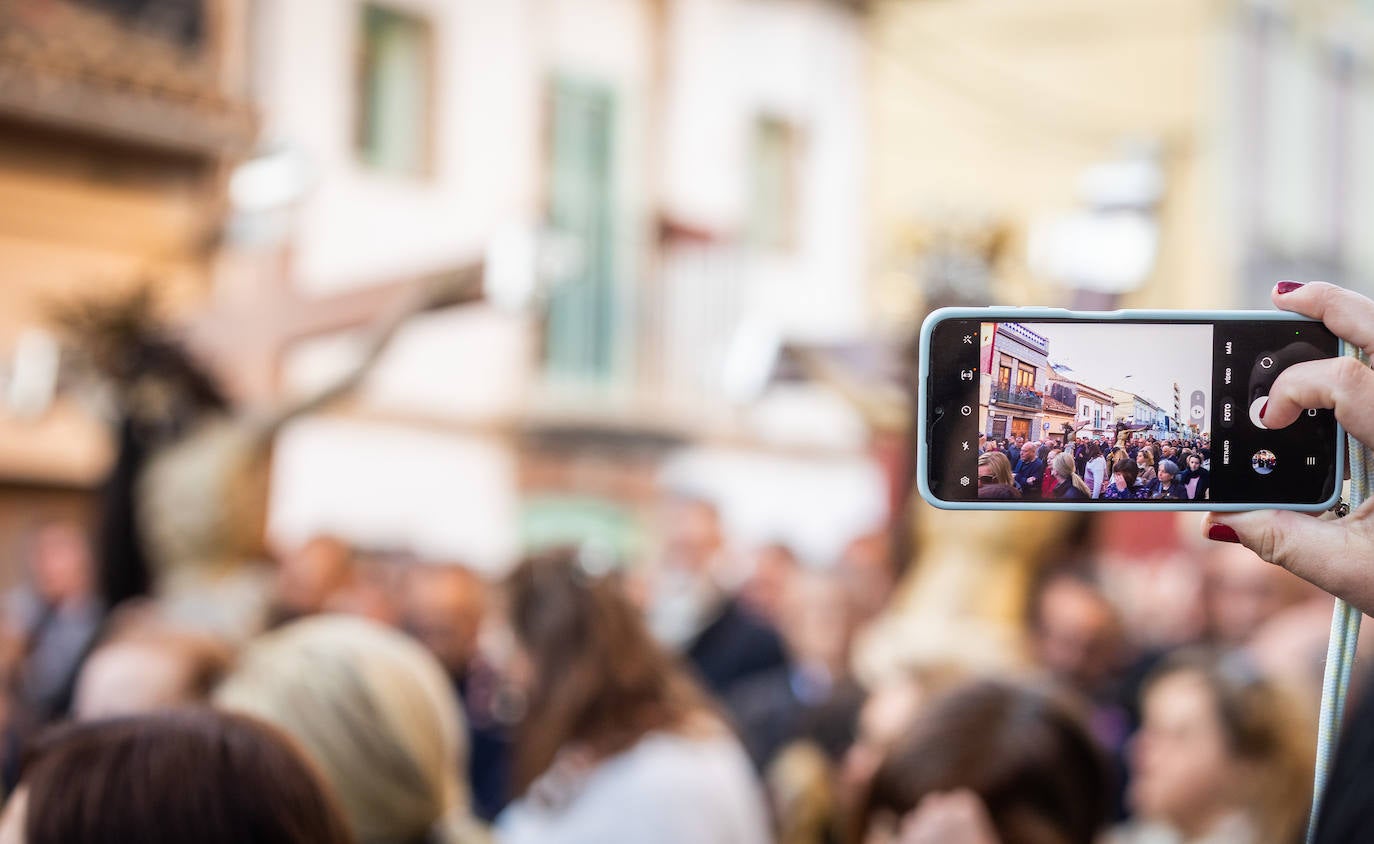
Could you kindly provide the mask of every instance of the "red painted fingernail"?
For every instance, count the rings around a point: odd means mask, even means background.
[[[1264,403],[1261,407],[1258,414],[1260,419],[1263,420],[1267,409],[1268,403],[1267,398]]]
[[[1239,543],[1240,540],[1235,530],[1227,525],[1219,524],[1214,524],[1209,528],[1207,536],[1209,540],[1235,543]]]
[[[1276,286],[1277,293],[1282,294],[1286,294],[1294,291],[1304,286],[1305,283],[1294,281],[1279,281]]]

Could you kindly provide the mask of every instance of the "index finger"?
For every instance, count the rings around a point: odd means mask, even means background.
[[[1374,370],[1353,357],[1345,356],[1298,363],[1284,370],[1275,380],[1261,415],[1266,428],[1283,428],[1297,420],[1302,411],[1309,408],[1333,408],[1338,421],[1352,437],[1364,443],[1374,443],[1374,394]]]
[[[1320,320],[1337,336],[1362,349],[1368,354],[1374,355],[1374,301],[1354,292],[1329,283],[1319,281],[1302,284],[1286,281],[1279,283],[1271,292],[1271,299],[1277,308]]]

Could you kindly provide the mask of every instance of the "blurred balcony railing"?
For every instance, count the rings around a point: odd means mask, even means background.
[[[1029,408],[1039,409],[1043,407],[1044,401],[1043,396],[1038,392],[1022,388],[994,385],[991,392],[991,399],[995,402]]]
[[[681,243],[668,245],[663,251],[649,301],[641,312],[644,319],[641,343],[640,387],[661,403],[704,411],[726,405],[725,382],[731,349],[744,325],[749,292],[744,257],[740,248],[729,244],[699,243]]]
[[[244,99],[246,70],[242,61],[245,5],[239,0],[188,0],[175,4],[149,4],[146,15],[134,14],[134,4],[32,0],[0,4],[0,115],[42,125],[199,156],[220,157],[242,155],[252,144],[256,129],[254,114]],[[165,8],[178,13],[169,17],[157,11]],[[176,25],[155,26],[165,18]]]

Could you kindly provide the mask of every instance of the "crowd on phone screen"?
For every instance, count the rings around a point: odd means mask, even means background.
[[[998,440],[980,436],[978,467],[978,498],[1000,500],[1206,500],[1210,498],[1210,443],[1206,437],[1166,438],[1162,440],[1146,433],[1119,437],[1093,436],[1075,438],[1068,443],[1056,439],[1028,440],[1023,436]]]
[[[853,645],[892,604],[898,574],[883,532],[857,537],[836,560],[802,561],[783,543],[741,550],[710,501],[674,497],[665,502],[654,559],[633,567],[573,550],[538,553],[495,580],[455,563],[365,552],[324,536],[282,553],[265,581],[271,605],[257,634],[238,642],[166,618],[152,599],[106,608],[98,596],[95,557],[84,533],[69,521],[33,525],[16,557],[25,575],[0,605],[5,805],[0,842],[413,842],[751,844],[907,844],[925,840],[990,844],[1293,841],[1310,798],[1311,712],[1324,643],[1323,598],[1234,546],[1152,561],[1080,550],[1044,561],[1025,609],[1024,646],[993,674],[955,649],[880,676],[860,676]],[[1026,446],[1015,467],[999,447],[982,455],[997,485],[1010,491],[1110,484],[1098,442],[1052,456]],[[1204,443],[1159,443],[1179,453]]]

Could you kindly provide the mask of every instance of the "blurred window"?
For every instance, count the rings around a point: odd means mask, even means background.
[[[755,246],[777,250],[790,250],[795,245],[799,190],[801,140],[799,131],[793,123],[775,117],[765,116],[757,119],[754,124],[752,158],[752,185],[748,231],[750,242]]]
[[[415,15],[368,3],[363,7],[360,51],[357,147],[360,159],[368,166],[392,174],[407,176],[424,176],[430,169],[432,84],[434,59],[432,30],[429,21]]]
[[[615,102],[612,91],[593,83],[561,78],[554,80],[551,96],[551,139],[548,188],[550,224],[570,242],[574,258],[550,294],[547,322],[546,351],[549,374],[559,380],[589,383],[608,381],[615,375],[618,328],[614,210],[614,170],[613,165]]]
[[[1017,384],[1018,388],[1029,389],[1033,389],[1035,382],[1035,370],[1024,366],[1018,367],[1017,378]]]

